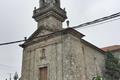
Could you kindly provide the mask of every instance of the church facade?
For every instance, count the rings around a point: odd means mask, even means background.
[[[20,46],[23,48],[22,73],[21,74],[21,80],[91,80],[97,75],[101,75],[101,77],[104,73],[104,69],[105,69],[104,65],[105,60],[104,51],[103,51],[90,43],[82,39],[84,36],[83,34],[77,31],[72,28],[63,29],[62,23],[67,19],[66,12],[65,10],[60,7],[60,0],[40,0],[40,6],[37,10],[36,7],[34,11],[33,17],[37,22],[38,23],[38,27],[36,31],[28,38],[25,43]]]

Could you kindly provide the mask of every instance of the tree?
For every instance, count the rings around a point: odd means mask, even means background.
[[[111,52],[108,52],[106,55],[105,65],[106,71],[105,70],[106,77],[105,75],[106,79],[111,80],[119,80],[120,78],[120,65],[119,60],[115,57],[114,56]]]
[[[101,76],[97,75],[99,76],[94,77],[92,80],[104,80]]]

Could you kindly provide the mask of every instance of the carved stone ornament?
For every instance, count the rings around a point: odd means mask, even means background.
[[[46,57],[45,53],[45,49],[42,49],[42,51],[40,59],[45,59]]]
[[[52,4],[56,4],[56,5],[60,6],[60,1],[58,0],[40,0],[40,6],[42,7],[46,5]]]

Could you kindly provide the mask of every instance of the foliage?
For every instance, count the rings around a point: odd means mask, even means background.
[[[114,56],[111,52],[108,52],[106,56],[105,67],[106,69],[105,74],[106,72],[106,77],[110,79],[108,80],[119,80],[120,78],[119,74],[120,76],[120,65],[119,60],[115,57]]]
[[[99,76],[93,78],[92,80],[104,80],[101,76],[97,75]]]

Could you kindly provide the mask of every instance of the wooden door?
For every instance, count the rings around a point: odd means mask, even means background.
[[[48,73],[47,69],[48,71],[47,67],[41,67],[43,68],[39,68],[39,75],[40,79],[38,80],[48,80],[48,79],[47,76],[48,78],[47,73],[48,75],[47,71]]]

